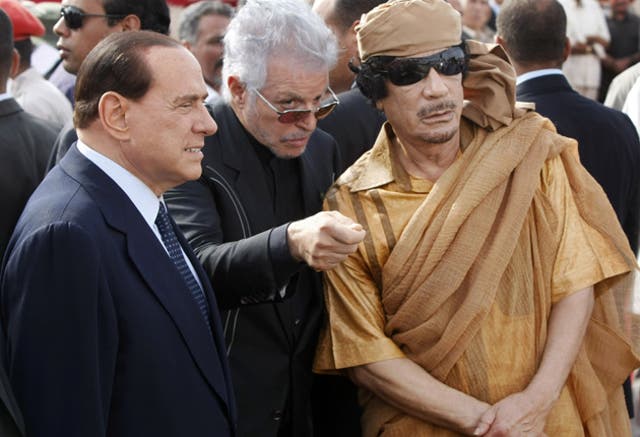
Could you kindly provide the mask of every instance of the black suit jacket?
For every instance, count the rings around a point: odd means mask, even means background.
[[[632,249],[637,253],[640,222],[640,185],[637,178],[640,173],[640,145],[637,132],[627,115],[582,96],[573,90],[564,76],[559,74],[543,76],[526,81],[517,86],[517,100],[536,103],[536,111],[552,121],[561,135],[577,139],[581,162],[593,177],[600,183],[608,197],[627,236]]]
[[[336,141],[340,149],[342,166],[339,173],[341,173],[354,163],[363,153],[372,147],[380,131],[382,125],[386,120],[385,114],[376,109],[357,87],[339,94],[340,103],[330,115],[318,122],[318,127],[331,135]]]
[[[312,436],[310,395],[312,380],[311,366],[324,307],[320,275],[290,256],[286,236],[287,223],[278,222],[274,216],[271,195],[264,183],[262,166],[246,132],[230,107],[223,104],[215,107],[212,114],[219,127],[219,132],[205,140],[202,178],[169,191],[165,197],[172,213],[216,287],[220,306],[224,308],[270,299],[272,303],[249,305],[227,312],[223,315],[227,348],[238,406],[240,436],[275,437],[283,419],[289,416],[294,436]],[[299,165],[301,177],[300,188],[305,216],[319,212],[324,194],[334,179],[339,163],[337,146],[330,136],[317,129],[311,136],[305,152],[295,160]],[[296,312],[296,301],[309,297],[309,304],[307,313]],[[307,284],[308,288],[298,287],[298,283]],[[294,295],[283,302],[279,298]]]
[[[2,212],[0,216],[0,259],[1,259],[14,227],[23,208],[32,192],[44,177],[47,159],[57,134],[53,126],[45,121],[26,113],[13,98],[0,101],[0,197],[2,201]]]
[[[2,201],[2,212],[0,216],[0,259],[2,258],[16,223],[29,197],[43,178],[48,155],[56,136],[56,130],[45,121],[26,113],[13,98],[0,101],[0,197]],[[6,363],[3,330],[0,328],[0,436],[15,437],[24,435],[24,423],[11,389],[4,367]]]
[[[47,171],[51,170],[64,156],[73,144],[78,140],[77,133],[72,122],[68,122],[58,133],[50,153],[47,165]]]
[[[177,437],[234,436],[235,410],[217,306],[207,279],[183,236],[177,234],[199,277],[209,304],[213,336],[209,332],[198,308],[183,279],[162,245],[126,194],[101,170],[79,153],[74,145],[57,167],[51,171],[29,200],[10,243],[0,279],[3,324],[6,329],[10,378],[25,419],[27,436],[31,437],[172,436]]]

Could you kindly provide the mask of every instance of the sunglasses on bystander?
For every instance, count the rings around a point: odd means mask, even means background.
[[[100,17],[114,19],[121,19],[125,17],[125,15],[106,14],[92,14],[86,13],[80,9],[74,6],[63,6],[60,11],[60,15],[64,20],[66,25],[69,29],[74,30],[80,29],[83,25],[85,18],[90,17]]]

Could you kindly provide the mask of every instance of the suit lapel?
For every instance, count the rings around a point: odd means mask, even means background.
[[[223,164],[235,173],[235,179],[229,182],[233,184],[240,199],[252,199],[243,203],[249,221],[252,235],[258,233],[262,230],[276,226],[275,219],[272,214],[273,207],[270,202],[271,196],[263,179],[264,172],[261,164],[251,144],[246,132],[230,107],[225,105],[220,107],[221,111],[216,117],[220,116],[227,122],[223,125],[230,127],[223,132],[219,132],[222,146],[221,151]]]
[[[243,202],[250,224],[252,235],[259,233],[263,230],[275,227],[281,224],[276,222],[273,212],[273,206],[270,202],[271,196],[262,177],[264,171],[246,132],[230,107],[225,105],[218,108],[219,112],[215,113],[213,117],[219,117],[227,122],[225,125],[230,127],[222,134],[221,141],[223,154],[222,160],[226,167],[234,170],[236,174],[235,180],[230,182],[234,184],[234,188]],[[281,303],[271,304],[279,323],[288,342],[292,345],[293,339],[293,333],[290,327],[292,323],[291,302],[287,301]]]
[[[220,313],[214,291],[206,274],[199,261],[192,250],[186,250],[190,247],[188,241],[186,240],[173,220],[171,219],[172,224],[181,245],[183,247],[202,285],[205,296],[209,305],[210,317],[214,345],[218,353],[217,359],[224,375],[224,380],[230,382],[231,378],[227,360],[222,357],[226,357],[226,347],[222,334],[223,330],[220,318]],[[233,391],[230,383],[225,383],[225,389],[227,404],[230,411],[230,415],[235,421],[236,412]]]
[[[126,235],[128,253],[133,263],[157,299],[171,317],[190,351],[195,362],[209,384],[222,400],[229,406],[229,397],[225,379],[229,374],[222,361],[214,353],[215,349],[201,314],[195,302],[191,297],[182,278],[159,241],[126,195],[106,174],[80,154],[74,144],[61,163],[64,170],[72,177],[80,182],[95,200],[109,225]],[[185,252],[191,252],[185,244]],[[219,335],[219,330],[213,336]],[[215,329],[220,329],[218,324]]]

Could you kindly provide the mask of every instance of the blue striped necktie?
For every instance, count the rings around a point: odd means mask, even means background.
[[[155,223],[160,233],[164,245],[168,252],[170,257],[184,281],[191,295],[195,301],[203,317],[210,332],[211,330],[207,303],[203,292],[188,266],[183,255],[180,244],[174,231],[168,214],[164,205],[161,201],[158,213]]]

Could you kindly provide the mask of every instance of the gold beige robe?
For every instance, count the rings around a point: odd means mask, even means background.
[[[628,303],[628,273],[635,261],[604,192],[578,162],[575,142],[557,135],[551,123],[534,113],[529,113],[490,133],[465,119],[462,124],[463,153],[435,184],[412,177],[395,164],[390,148],[393,131],[386,124],[372,150],[347,171],[327,195],[325,208],[338,210],[363,225],[368,233],[355,254],[340,266],[326,274],[325,294],[329,321],[321,336],[314,367],[317,372],[328,372],[393,358],[408,357],[447,385],[491,404],[524,389],[534,376],[544,351],[549,316],[553,304],[571,293],[594,284],[596,302],[583,345],[566,384],[547,419],[546,432],[549,436],[628,436],[629,425],[620,384],[638,363],[621,325],[623,311],[617,311],[614,295],[622,308]],[[368,392],[362,395],[364,436],[448,436],[457,434],[404,414]]]

